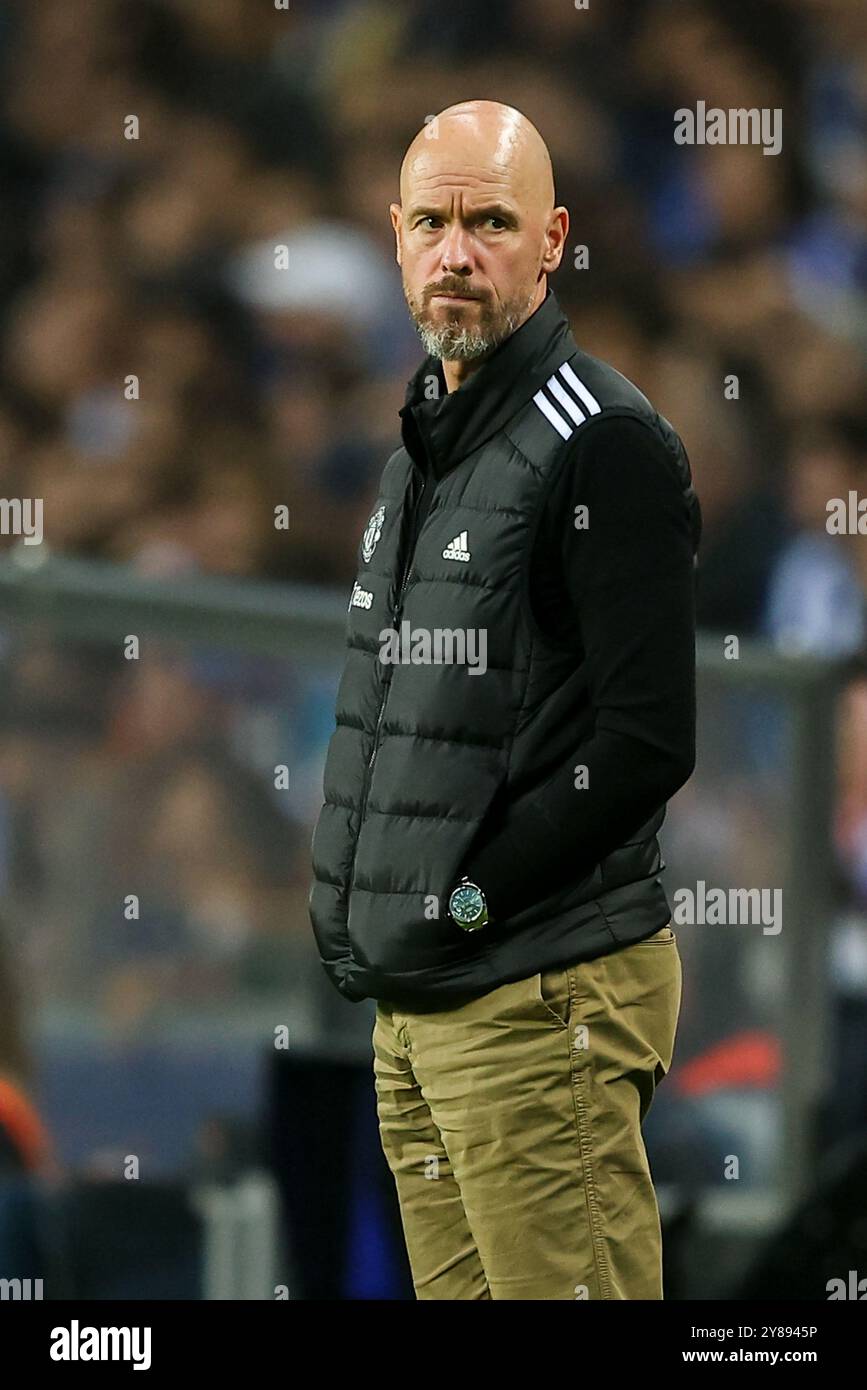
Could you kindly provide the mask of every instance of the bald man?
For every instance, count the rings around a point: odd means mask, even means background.
[[[569,223],[567,209],[554,206],[553,174],[547,148],[535,127],[517,111],[500,103],[475,101],[454,106],[433,119],[413,140],[404,158],[400,179],[401,203],[390,207],[407,301],[427,354],[443,361],[444,378],[449,393],[462,385],[491,351],[514,332],[545,300],[547,275],[560,265]],[[460,250],[454,265],[441,239],[433,235],[431,208],[445,199],[452,204],[453,215],[471,207],[489,215],[481,227],[492,274],[473,278]]]
[[[667,800],[688,780],[695,762],[694,571],[701,519],[683,443],[635,385],[578,346],[547,281],[563,258],[570,216],[556,201],[550,160],[542,136],[520,112],[497,102],[468,101],[441,111],[407,149],[391,214],[406,300],[426,352],[400,410],[402,444],[387,462],[358,553],[358,570],[348,604],[347,654],[324,776],[325,799],[314,834],[311,917],[324,969],[345,999],[375,999],[374,1073],[381,1140],[396,1186],[414,1286],[418,1299],[661,1299],[661,1225],[640,1124],[673,1058],[682,973],[657,839]]]

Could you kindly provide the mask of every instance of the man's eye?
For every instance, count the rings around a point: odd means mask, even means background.
[[[425,215],[419,219],[417,225],[422,226],[427,225],[426,229],[436,229],[442,225],[442,219],[436,215]],[[498,224],[493,230],[500,230],[505,229],[508,225],[504,219],[495,215],[490,215],[481,220],[483,224]],[[430,224],[436,224],[433,228]]]

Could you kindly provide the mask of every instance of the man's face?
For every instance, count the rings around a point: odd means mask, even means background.
[[[532,209],[506,170],[473,167],[434,150],[418,155],[407,172],[402,203],[390,205],[405,296],[427,354],[450,360],[469,360],[487,354],[514,331],[545,294],[540,280],[546,243],[545,221],[541,211]]]

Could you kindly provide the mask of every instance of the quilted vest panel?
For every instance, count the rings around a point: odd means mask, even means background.
[[[419,475],[403,447],[389,458],[358,554],[358,569],[347,612],[347,651],[324,773],[324,802],[314,834],[310,913],[323,965],[347,998],[396,997],[410,981],[422,992],[449,981],[454,988],[480,992],[496,974],[491,957],[498,944],[483,931],[465,934],[452,923],[445,909],[461,862],[496,795],[517,796],[545,778],[574,745],[574,725],[569,716],[580,696],[575,654],[548,641],[532,621],[527,585],[533,535],[547,489],[570,455],[565,441],[532,400],[521,406],[507,427],[440,478],[409,563],[407,538]],[[636,881],[653,880],[661,865],[656,833],[666,810],[663,806],[650,822],[584,878],[520,916],[522,930]],[[600,399],[605,413],[640,416],[666,440],[688,501],[692,493],[688,463],[677,436],[634,386],[602,363],[580,352],[569,360]],[[477,647],[468,649],[483,672],[467,661],[413,660],[411,655],[436,656],[422,644],[437,633],[477,634]],[[402,634],[398,661],[381,659],[389,632]]]

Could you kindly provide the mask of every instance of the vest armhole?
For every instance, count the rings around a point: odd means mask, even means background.
[[[521,605],[531,637],[552,649],[561,651],[572,646],[572,639],[550,633],[540,626],[532,607],[530,579],[538,534],[552,492],[562,477],[563,470],[572,464],[577,466],[577,457],[595,429],[605,422],[620,418],[635,419],[653,432],[656,427],[655,417],[648,418],[647,413],[627,405],[614,405],[604,409],[602,413],[591,418],[575,432],[564,449],[559,461],[551,467],[542,487],[539,505],[528,529],[525,552],[522,558],[520,586],[521,594]],[[515,440],[506,430],[513,448],[532,464],[539,466]]]

